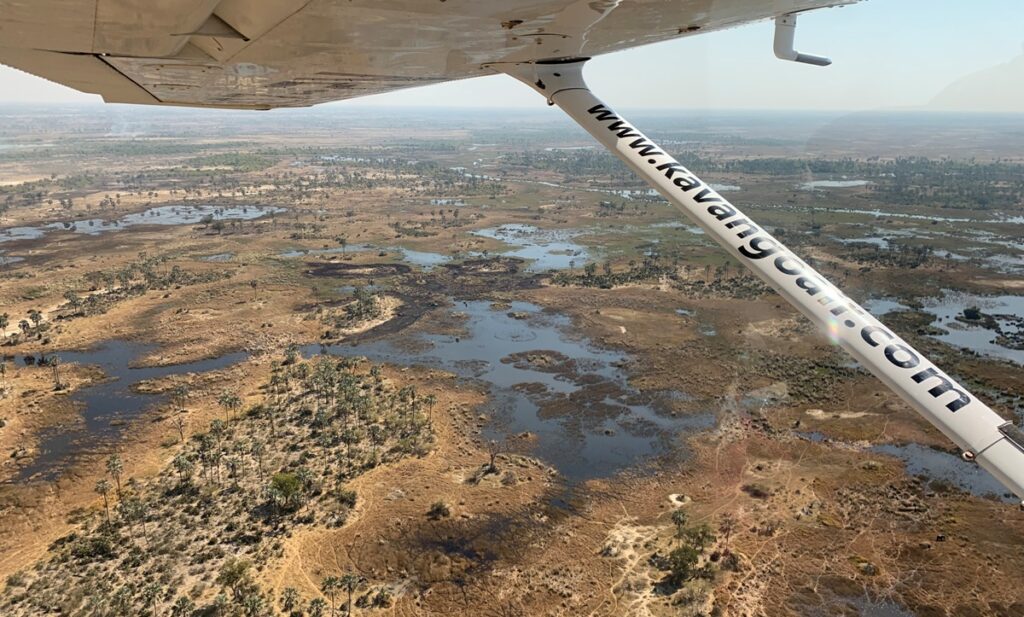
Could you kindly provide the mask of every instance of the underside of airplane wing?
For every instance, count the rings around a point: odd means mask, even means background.
[[[85,92],[100,94],[106,102],[260,109],[303,106],[495,73],[495,64],[594,56],[678,37],[689,36],[812,9],[850,4],[853,0],[0,0],[0,63]]]

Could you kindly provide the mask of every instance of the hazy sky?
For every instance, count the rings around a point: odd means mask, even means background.
[[[603,56],[592,61],[587,73],[593,89],[609,103],[632,108],[791,109],[855,110],[916,107],[963,110],[1024,112],[1024,0],[871,0],[849,7],[825,10],[801,15],[796,44],[799,51],[832,57],[835,64],[825,69],[776,60],[771,51],[773,26],[766,22]],[[361,99],[358,104],[460,106],[537,106],[539,95],[507,77],[495,76]],[[67,102],[99,100],[5,67],[0,67],[0,102]]]

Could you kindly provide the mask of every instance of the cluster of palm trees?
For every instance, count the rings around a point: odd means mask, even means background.
[[[654,279],[676,273],[677,267],[675,263],[669,263],[657,253],[650,252],[645,254],[641,262],[630,260],[628,270],[620,271],[615,271],[610,261],[604,261],[601,266],[601,272],[598,272],[598,265],[595,261],[586,263],[579,274],[575,269],[575,263],[571,263],[571,270],[559,272],[552,277],[552,283],[563,286],[574,285],[589,287],[609,288],[620,285]]]
[[[343,316],[343,321],[347,324],[353,324],[378,318],[383,313],[377,295],[370,292],[361,286],[354,290],[354,301],[345,306]]]
[[[10,335],[5,335],[5,330],[11,323],[11,317],[9,313],[0,313],[0,343],[5,343],[11,345],[16,345],[25,337],[33,336],[40,337],[48,328],[49,324],[45,322],[45,317],[42,312],[36,309],[30,309],[26,318],[21,319],[17,325],[20,332],[16,332]]]
[[[178,431],[184,442],[160,476],[145,483],[126,478],[125,463],[118,453],[106,459],[106,472],[93,488],[102,501],[101,516],[86,522],[43,566],[24,573],[33,594],[12,593],[0,600],[0,614],[18,614],[11,603],[26,602],[45,611],[59,605],[69,615],[85,609],[82,597],[98,598],[99,608],[82,614],[167,614],[177,617],[192,617],[199,614],[268,617],[280,609],[290,615],[323,616],[390,604],[390,592],[351,574],[324,581],[324,598],[302,601],[291,591],[274,602],[250,581],[250,574],[279,552],[279,538],[292,526],[314,523],[325,526],[343,525],[358,499],[346,482],[378,464],[427,452],[432,442],[431,417],[437,398],[409,386],[395,387],[378,365],[367,366],[365,360],[319,356],[306,361],[293,347],[282,361],[274,362],[261,402],[246,408],[239,393],[228,390],[216,397],[225,415],[210,422],[208,430],[187,437],[182,426]],[[172,393],[171,404],[181,408],[189,392],[183,386]],[[153,598],[143,587],[151,574],[161,584]],[[224,591],[202,605],[215,578]],[[202,583],[184,589],[185,571]],[[364,596],[356,600],[357,592],[368,587]],[[115,601],[121,612],[108,611]],[[86,577],[74,576],[78,571],[89,571]]]
[[[356,574],[351,573],[347,573],[340,577],[334,576],[329,576],[324,579],[321,584],[321,592],[330,599],[331,613],[332,617],[336,614],[336,594],[340,591],[345,591],[347,594],[347,603],[345,611],[346,615],[352,615],[352,599],[353,593],[359,589],[365,582],[364,578]]]
[[[146,523],[148,511],[148,504],[139,493],[138,487],[134,481],[129,480],[130,491],[123,491],[121,480],[124,472],[124,464],[120,456],[116,453],[107,458],[106,465],[107,476],[114,481],[117,499],[116,510],[122,522],[127,523],[131,539],[134,543],[137,524],[141,526],[143,539],[148,546],[149,538]],[[94,491],[103,497],[105,524],[107,531],[113,530],[113,522],[110,515],[111,511],[110,497],[111,485],[107,477],[98,479],[94,486]]]
[[[192,272],[176,264],[168,268],[163,267],[169,260],[169,256],[149,256],[144,252],[139,254],[139,259],[113,270],[90,271],[83,276],[91,291],[83,297],[71,290],[64,293],[65,303],[58,307],[58,312],[65,317],[99,314],[106,311],[113,303],[130,297],[144,294],[150,290],[162,290],[180,286],[188,286],[212,281],[231,276],[229,271],[220,271]]]

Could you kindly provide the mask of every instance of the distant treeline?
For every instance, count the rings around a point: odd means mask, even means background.
[[[854,178],[871,182],[870,189],[876,199],[888,203],[948,208],[1017,210],[1024,209],[1024,163],[1000,160],[982,163],[975,160],[932,159],[921,157],[904,157],[893,159],[816,158],[812,159],[774,157],[726,159],[692,153],[678,156],[679,162],[699,173],[731,173],[777,177]],[[509,168],[556,171],[569,177],[581,179],[591,176],[601,176],[607,182],[621,182],[624,188],[637,184],[636,178],[613,155],[597,150],[531,151],[507,154],[502,158]]]

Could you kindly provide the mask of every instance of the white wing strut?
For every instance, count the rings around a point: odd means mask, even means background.
[[[666,199],[704,229],[706,233],[775,290],[962,449],[965,459],[976,461],[1019,497],[1024,500],[1024,440],[1019,429],[1006,421],[879,322],[779,242],[591,93],[581,75],[586,59],[490,65],[530,85],[565,112],[656,189]]]

